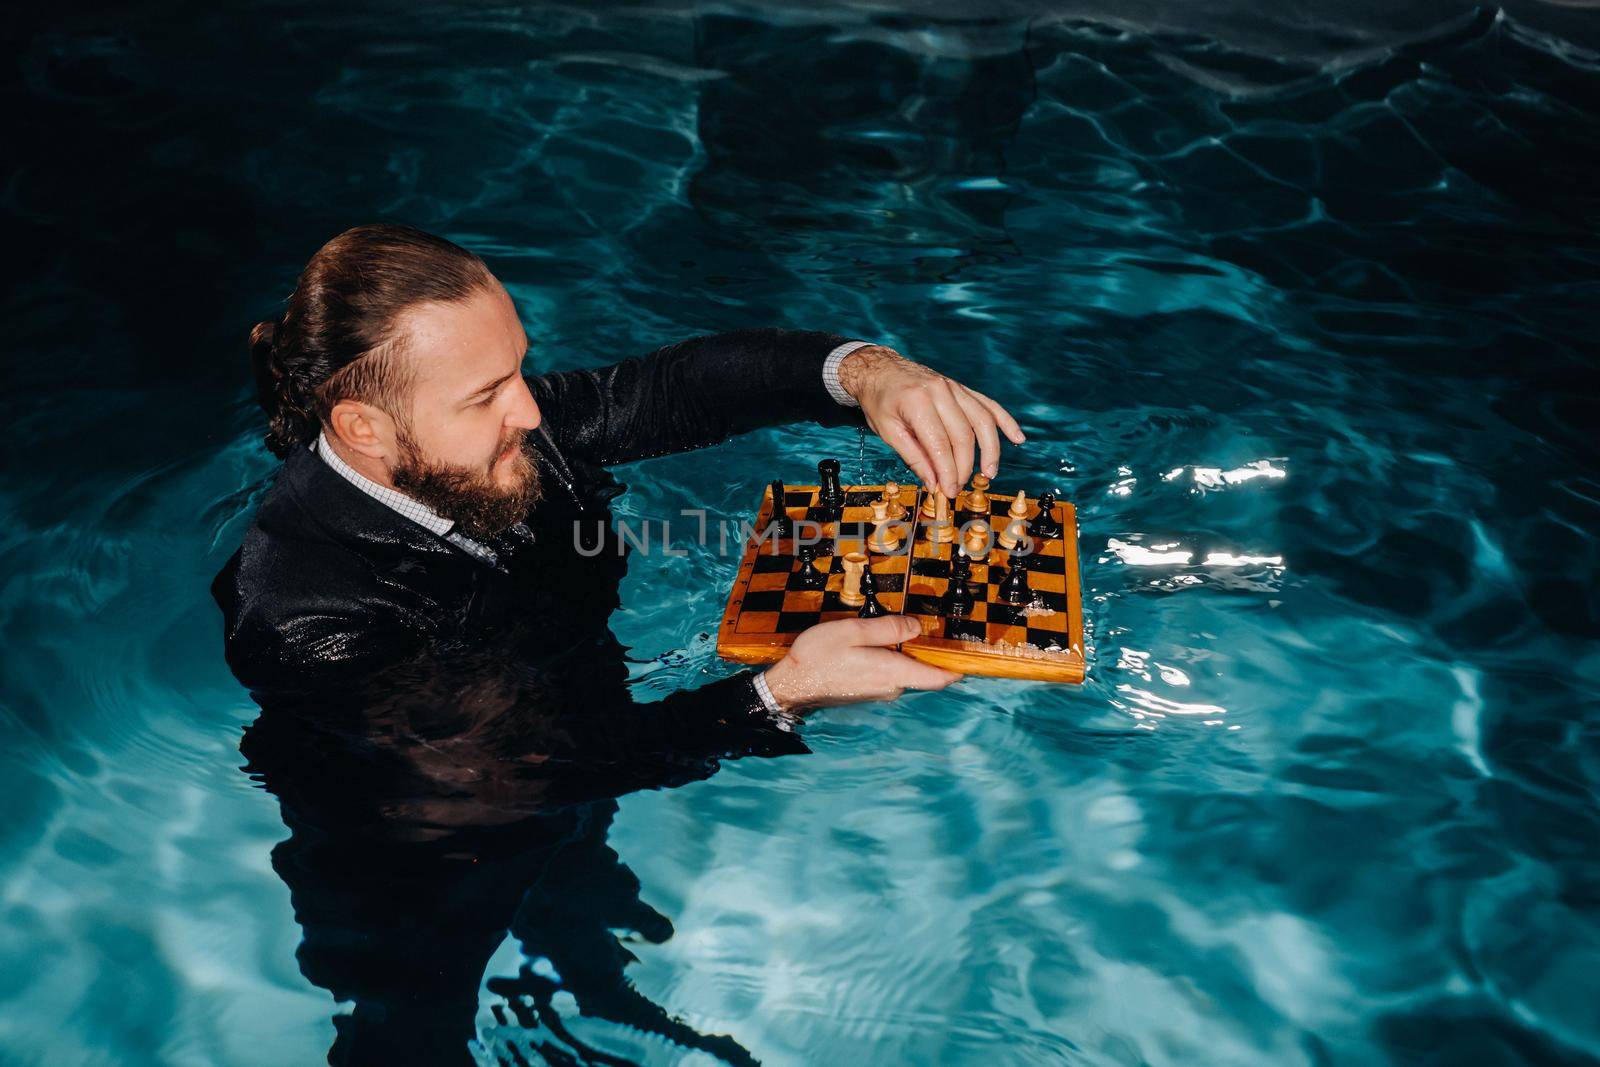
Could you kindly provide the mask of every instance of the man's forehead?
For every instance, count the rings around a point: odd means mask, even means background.
[[[503,288],[496,286],[493,291],[479,291],[463,302],[429,302],[407,310],[400,323],[408,338],[408,350],[419,380],[440,383],[476,381],[487,373],[504,374],[506,358],[520,354],[527,340],[524,328]]]

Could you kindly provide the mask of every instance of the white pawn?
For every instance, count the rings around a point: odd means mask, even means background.
[[[935,489],[933,497],[934,510],[925,527],[925,535],[930,543],[942,544],[954,541],[956,536],[956,529],[950,517],[949,500],[940,492]]]
[[[990,479],[984,475],[980,473],[972,475],[971,488],[967,495],[967,510],[986,516],[989,508],[989,499],[987,491],[991,483]]]
[[[888,515],[889,504],[884,499],[872,502],[873,519],[875,526],[869,541],[869,548],[873,551],[882,554],[892,554],[901,545],[901,538],[895,527],[896,521]]]
[[[851,552],[842,556],[843,584],[839,594],[840,602],[850,607],[860,607],[865,601],[865,596],[861,589],[861,579],[869,558],[863,553]]]
[[[1027,524],[1028,506],[1024,493],[1019,491],[1008,509],[1009,522],[998,538],[999,545],[1008,551],[1015,549],[1020,542]]]
[[[900,499],[901,493],[901,486],[897,483],[892,483],[885,484],[883,500],[888,504],[887,517],[893,520],[902,520],[906,517],[907,509]]]
[[[988,524],[979,518],[970,522],[966,529],[962,549],[965,555],[971,560],[988,560],[991,532]]]

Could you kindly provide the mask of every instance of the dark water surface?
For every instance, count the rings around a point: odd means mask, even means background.
[[[491,962],[452,995],[475,996],[482,1062],[564,1062],[582,1046],[641,1063],[1586,1064],[1600,1058],[1600,649],[1597,311],[1600,301],[1600,73],[1591,6],[1315,6],[895,8],[344,8],[278,2],[222,14],[201,6],[35,13],[9,29],[12,138],[2,208],[13,237],[0,398],[0,678],[0,1063],[319,1063],[351,994],[301,953],[277,801],[240,771],[239,731],[256,709],[220,661],[220,621],[206,591],[271,473],[242,344],[323,239],[356,222],[397,219],[445,234],[486,256],[529,324],[534,368],[598,365],[703,331],[782,324],[877,338],[995,395],[1020,417],[1031,441],[1005,457],[1001,485],[1061,489],[1079,505],[1092,676],[1082,689],[992,680],[814,718],[808,757],[736,761],[702,783],[624,796],[615,815],[582,823],[561,865],[496,869],[470,891],[582,929],[642,932],[545,951],[482,911]],[[766,481],[837,454],[861,481],[900,472],[882,445],[802,425],[626,469],[625,516],[748,515]],[[709,637],[736,561],[684,540],[685,555],[635,557],[613,625],[648,696],[725,675]],[[558,1032],[506,980],[550,973],[559,950],[609,963],[659,1015],[547,996]],[[383,884],[296,892],[330,938],[384,915]]]

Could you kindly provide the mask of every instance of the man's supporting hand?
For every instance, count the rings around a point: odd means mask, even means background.
[[[799,635],[785,657],[765,672],[771,696],[786,710],[898,698],[905,689],[941,690],[963,676],[916,660],[890,647],[920,634],[919,622],[901,615],[867,619],[845,619],[817,624]]]
[[[870,428],[897,451],[924,485],[937,486],[947,497],[954,497],[968,481],[974,469],[974,452],[980,453],[982,471],[991,479],[997,475],[1001,432],[1014,444],[1023,444],[1024,436],[1015,419],[996,401],[928,368],[906,359],[886,346],[868,345],[846,355],[839,367],[840,385],[859,402]]]

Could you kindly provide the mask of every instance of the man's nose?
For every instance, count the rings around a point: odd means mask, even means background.
[[[520,395],[506,417],[506,424],[513,428],[531,430],[537,427],[542,419],[542,414],[524,379],[519,390]]]

